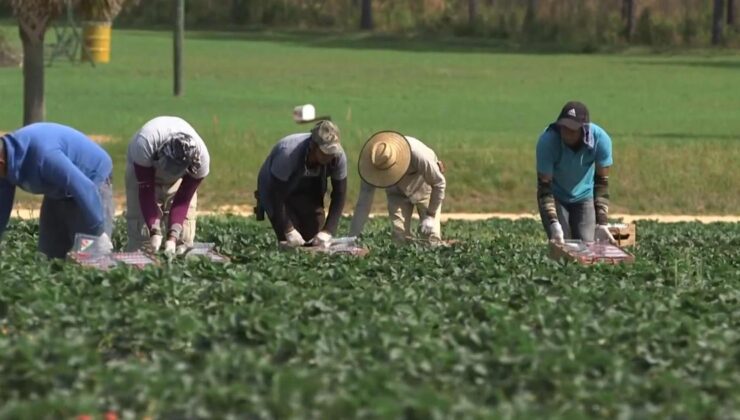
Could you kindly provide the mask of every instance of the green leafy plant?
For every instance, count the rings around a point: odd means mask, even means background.
[[[224,265],[189,260],[139,271],[123,267],[105,273],[42,259],[35,252],[37,224],[14,221],[3,239],[0,274],[0,418],[71,418],[84,413],[100,419],[106,412],[116,412],[119,418],[357,418],[587,418],[602,417],[735,418],[740,411],[739,315],[740,224],[638,224],[637,263],[627,266],[565,266],[547,259],[541,226],[535,221],[448,222],[442,232],[462,242],[451,248],[396,247],[390,242],[387,220],[372,220],[363,240],[373,251],[367,258],[329,257],[278,252],[270,226],[234,216],[199,220],[199,240],[212,241],[234,261]],[[123,246],[125,226],[120,220],[113,237],[116,246]]]

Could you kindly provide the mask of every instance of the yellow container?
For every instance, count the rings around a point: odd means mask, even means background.
[[[95,63],[108,63],[110,59],[111,33],[111,22],[86,22],[83,27],[83,46],[81,54],[83,61],[92,61]]]

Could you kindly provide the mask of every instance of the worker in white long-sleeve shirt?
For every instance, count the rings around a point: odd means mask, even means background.
[[[411,230],[411,219],[415,207],[421,220],[420,232],[423,240],[435,245],[441,242],[441,231],[440,220],[442,203],[445,195],[446,183],[444,166],[433,150],[415,138],[391,131],[383,131],[373,135],[364,145],[360,155],[358,166],[362,181],[360,195],[356,204],[350,231],[350,236],[356,236],[361,233],[370,213],[376,187],[385,189],[394,240],[401,242],[413,240],[414,236]]]
[[[128,251],[132,251],[147,245],[156,252],[164,244],[164,251],[169,254],[174,254],[178,245],[192,246],[195,237],[197,200],[197,190],[202,181],[209,174],[210,156],[204,142],[192,126],[179,117],[161,116],[148,121],[134,136],[129,144],[126,171],[126,180]]]

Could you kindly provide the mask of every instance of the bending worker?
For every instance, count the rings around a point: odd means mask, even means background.
[[[262,166],[258,176],[258,208],[267,214],[279,242],[283,242],[292,247],[302,246],[307,242],[317,245],[327,245],[336,232],[346,199],[347,183],[347,161],[346,156],[340,144],[340,132],[336,125],[330,121],[325,120],[317,123],[310,133],[293,134],[283,138],[275,145]],[[324,208],[324,197],[327,191],[327,179],[331,179],[331,203],[326,217]]]
[[[30,193],[43,195],[39,223],[39,250],[49,258],[64,258],[74,244],[75,235],[79,233],[98,236],[100,248],[108,251],[112,249],[110,238],[113,226],[113,205],[111,180],[112,162],[108,153],[82,133],[70,127],[53,123],[35,123],[3,136],[0,142],[0,235],[6,229],[12,209],[16,186]]]
[[[148,121],[133,137],[128,148],[126,174],[127,222],[128,245],[127,250],[134,251],[146,245],[153,251],[159,251],[165,237],[164,252],[171,255],[193,245],[196,229],[197,191],[201,183],[209,173],[210,157],[204,141],[189,123],[179,117],[161,116]]]
[[[420,230],[423,240],[433,244],[441,244],[441,231],[440,220],[442,203],[445,195],[446,183],[444,166],[433,150],[414,137],[405,136],[394,131],[383,131],[373,135],[365,144],[361,152],[358,165],[361,179],[361,190],[351,224],[350,235],[355,237],[361,233],[370,213],[376,187],[385,189],[388,211],[392,226],[392,234],[395,241],[404,242],[413,240],[411,229],[411,218],[415,206],[421,220]]]
[[[609,169],[612,165],[612,145],[610,137],[602,128],[590,121],[588,109],[583,103],[572,101],[564,105],[556,121],[548,126],[539,138],[536,150],[536,162],[538,177],[537,197],[541,219],[549,239],[561,243],[566,239],[579,239],[586,242],[601,241],[616,243],[607,226],[609,203],[608,181]]]

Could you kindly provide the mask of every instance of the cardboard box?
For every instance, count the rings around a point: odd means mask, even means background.
[[[588,243],[578,240],[567,240],[564,244],[560,244],[553,242],[549,242],[549,258],[559,261],[569,261],[584,265],[588,265],[600,263],[613,264],[630,263],[634,262],[634,256],[619,246],[609,244],[595,243]]]
[[[614,237],[617,242],[617,246],[624,247],[634,246],[636,243],[636,224],[634,223],[625,224],[619,223],[615,223],[613,224],[609,224],[607,225],[611,233]]]

